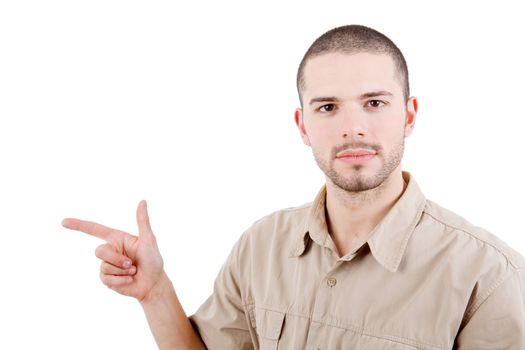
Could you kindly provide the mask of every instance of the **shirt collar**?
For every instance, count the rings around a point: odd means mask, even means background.
[[[383,266],[391,272],[397,271],[405,251],[408,242],[422,214],[426,200],[418,185],[412,175],[404,170],[402,175],[407,185],[403,194],[387,214],[374,229],[367,240],[368,245],[375,259]],[[310,239],[321,246],[336,249],[328,233],[325,215],[326,188],[325,184],[318,193],[304,219],[302,227],[292,246],[290,256],[298,257],[303,254]]]

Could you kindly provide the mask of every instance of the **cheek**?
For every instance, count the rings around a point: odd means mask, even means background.
[[[336,143],[337,139],[329,129],[325,127],[312,127],[309,129],[307,129],[309,140],[311,144],[311,147],[320,152],[324,152],[325,149],[329,149]]]
[[[404,136],[404,119],[398,118],[382,118],[370,124],[369,135],[371,138],[377,140],[382,143],[390,143],[395,140],[399,139],[400,136]]]
[[[337,135],[338,130],[335,130],[335,126],[330,123],[324,122],[321,120],[309,120],[305,124],[305,128],[308,134],[310,141],[314,144],[318,144],[320,145],[325,144],[328,142],[332,142],[337,141]]]
[[[392,126],[392,130],[386,135],[384,135],[384,137],[383,146],[387,153],[391,152],[395,149],[399,149],[404,142],[404,130],[403,126],[395,125],[396,126]]]

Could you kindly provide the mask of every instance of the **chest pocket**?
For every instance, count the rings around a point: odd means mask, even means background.
[[[285,319],[285,313],[271,310],[256,308],[255,311],[255,316],[256,330],[259,340],[259,350],[274,350],[278,349],[278,345]]]

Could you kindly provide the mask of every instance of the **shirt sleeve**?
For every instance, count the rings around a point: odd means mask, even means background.
[[[214,283],[213,293],[189,319],[195,329],[199,334],[208,349],[254,349],[251,336],[254,331],[250,323],[250,319],[240,291],[239,268],[238,256],[242,245],[243,235],[234,246],[227,259],[223,265]]]
[[[475,350],[492,349],[521,350],[525,349],[525,269],[515,269],[509,277],[505,280],[484,300],[458,335],[456,339],[456,349],[461,350]]]

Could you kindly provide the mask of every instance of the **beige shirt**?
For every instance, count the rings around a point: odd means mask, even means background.
[[[525,259],[492,234],[426,199],[409,173],[404,172],[403,176],[408,185],[403,194],[361,247],[340,258],[326,226],[325,213],[326,187],[322,188],[313,203],[278,211],[255,222],[239,239],[217,277],[212,296],[189,318],[209,349],[424,349],[525,349]]]

